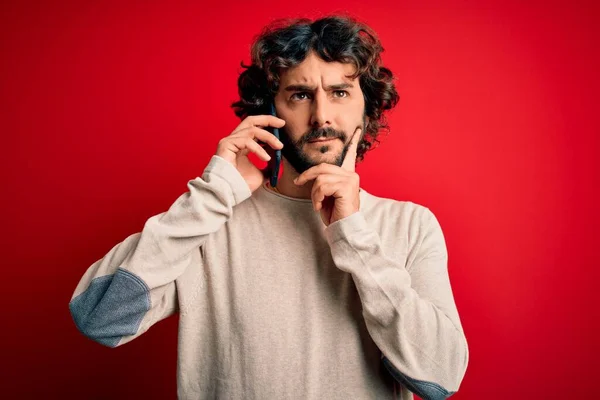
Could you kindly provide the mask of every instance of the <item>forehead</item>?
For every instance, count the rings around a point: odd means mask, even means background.
[[[314,52],[310,52],[304,60],[299,65],[283,70],[280,76],[280,80],[281,86],[290,84],[327,85],[346,82],[351,83],[359,78],[351,79],[347,77],[355,72],[355,68],[353,64],[336,62],[327,62],[317,56]]]

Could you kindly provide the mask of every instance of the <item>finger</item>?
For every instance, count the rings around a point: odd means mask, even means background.
[[[258,143],[251,139],[247,139],[247,148],[254,153],[258,155],[257,156],[265,161],[270,161],[271,157],[265,149],[261,147]]]
[[[246,128],[237,132],[232,136],[240,136],[249,137],[257,140],[263,144],[268,144],[274,149],[279,149],[283,148],[283,143],[276,137],[271,133],[265,130],[255,126],[251,126],[253,127]]]
[[[329,173],[339,173],[338,169],[339,167],[327,163],[323,163],[316,166],[310,168],[298,176],[293,182],[298,185],[302,185],[311,180],[317,177],[322,174]]]
[[[341,190],[345,187],[345,183],[341,180],[330,182],[315,191],[313,197],[313,206],[316,211],[322,210],[323,206],[327,199],[334,201],[337,193],[341,193]]]
[[[351,139],[350,145],[347,153],[341,167],[349,171],[354,172],[356,163],[358,142],[359,143],[361,139],[362,128],[358,127],[355,131]]]
[[[311,197],[313,204],[313,208],[317,211],[322,208],[322,204],[327,196],[333,196],[337,192],[340,187],[340,184],[344,182],[343,177],[338,175],[329,175],[327,176],[321,176],[317,182],[316,180],[311,192]]]
[[[273,127],[280,128],[285,125],[285,120],[271,115],[257,115],[253,116],[249,116],[244,119],[233,132],[234,133],[242,129],[249,128],[254,126],[263,127]]]

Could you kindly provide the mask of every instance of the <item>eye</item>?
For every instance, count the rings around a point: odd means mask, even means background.
[[[292,99],[304,100],[304,98],[299,98],[296,96],[308,96],[308,93],[304,92],[297,92],[292,95],[291,98]]]
[[[341,94],[340,96],[336,96],[342,98],[349,96],[348,95],[350,94],[347,91],[343,90],[337,90],[335,91],[333,92],[337,94]]]

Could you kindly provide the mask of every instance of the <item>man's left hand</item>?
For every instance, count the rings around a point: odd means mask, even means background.
[[[359,176],[355,171],[358,144],[361,138],[362,128],[357,128],[354,133],[345,158],[341,167],[326,163],[322,163],[307,170],[298,176],[293,182],[297,185],[303,185],[307,182],[314,179],[311,195],[314,211],[319,211],[323,223],[327,226],[358,211],[360,207],[359,184]]]

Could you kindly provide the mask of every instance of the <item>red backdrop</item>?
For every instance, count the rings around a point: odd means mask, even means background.
[[[401,101],[389,118],[391,133],[358,167],[363,187],[376,195],[417,202],[431,208],[440,220],[447,240],[451,282],[470,348],[470,364],[456,399],[574,398],[594,393],[599,351],[597,286],[599,150],[598,12],[591,6],[570,2],[537,4],[460,2],[407,2],[311,1],[297,2],[222,2],[215,4],[161,2],[2,2],[0,26],[1,132],[5,145],[2,159],[3,217],[8,221],[3,238],[4,263],[2,292],[3,398],[62,398],[115,399],[176,397],[177,316],[161,322],[136,340],[115,350],[100,346],[78,333],[68,311],[69,299],[85,269],[128,235],[141,230],[146,219],[165,210],[186,188],[186,182],[202,173],[220,138],[230,133],[239,123],[229,106],[237,97],[236,80],[242,60],[248,63],[251,38],[274,17],[313,16],[345,10],[373,26],[385,46],[384,61],[395,73]]]

